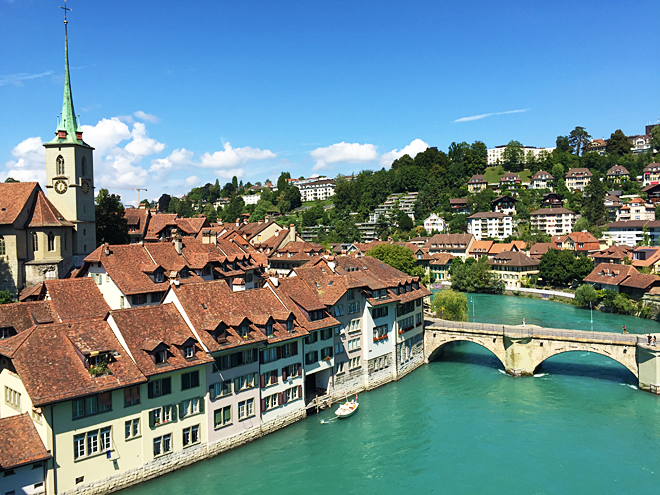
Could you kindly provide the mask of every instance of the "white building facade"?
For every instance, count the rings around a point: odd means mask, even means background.
[[[501,212],[479,212],[467,218],[467,230],[469,234],[472,234],[477,241],[487,237],[493,239],[504,239],[512,235],[513,231],[513,220],[512,216]]]

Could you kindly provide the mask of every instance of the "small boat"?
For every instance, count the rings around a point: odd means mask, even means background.
[[[357,393],[355,399],[347,402],[339,406],[337,410],[335,411],[335,415],[340,419],[349,417],[357,411],[359,404],[357,401]]]

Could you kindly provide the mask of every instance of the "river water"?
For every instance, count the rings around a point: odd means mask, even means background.
[[[342,421],[334,420],[332,411],[324,411],[248,445],[127,490],[121,495],[206,494],[390,494],[425,493],[462,494],[656,494],[660,476],[660,397],[637,390],[635,377],[625,368],[603,356],[577,351],[548,359],[536,377],[514,378],[505,374],[498,360],[488,351],[473,343],[450,344],[441,358],[400,380],[359,396],[360,409],[353,417]],[[590,312],[560,303],[523,298],[488,295],[472,295],[477,321],[498,322],[498,317],[542,320],[545,327],[591,329]],[[594,330],[619,331],[624,323],[631,333],[660,332],[659,323],[593,311]]]

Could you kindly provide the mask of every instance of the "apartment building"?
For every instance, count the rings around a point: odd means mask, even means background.
[[[531,228],[548,235],[563,235],[571,233],[576,220],[576,216],[574,212],[565,208],[542,208],[530,214],[530,224]]]
[[[334,195],[336,185],[334,180],[332,179],[323,178],[323,179],[293,182],[293,185],[297,187],[300,191],[301,197],[301,201],[305,202],[319,200],[324,200]]]
[[[474,175],[468,180],[467,185],[468,191],[472,194],[476,194],[486,189],[488,184],[483,175],[479,174]]]
[[[583,191],[584,189],[589,183],[593,174],[589,170],[588,168],[575,168],[573,169],[569,169],[565,176],[565,184],[569,190],[578,190]]]
[[[538,274],[539,260],[526,256],[524,253],[516,251],[505,251],[489,259],[490,266],[493,273],[504,282],[507,289],[516,289],[524,286],[525,280],[534,275]]]
[[[421,249],[429,254],[440,253],[445,253],[460,257],[465,260],[475,240],[474,236],[471,234],[436,234],[428,239]]]
[[[429,233],[434,232],[432,231],[443,232],[445,229],[445,223],[444,218],[440,217],[437,213],[433,213],[424,220],[424,229]]]
[[[627,221],[615,221],[604,226],[603,237],[611,239],[614,244],[625,245],[633,247],[643,242],[647,235],[650,245],[658,245],[660,238],[660,221],[652,220],[629,220]]]
[[[493,239],[504,239],[513,234],[513,220],[512,216],[501,212],[479,212],[467,218],[467,228],[468,234],[472,234],[477,242],[486,237]]]
[[[553,185],[554,177],[546,171],[542,170],[535,173],[531,176],[530,183],[530,189],[546,189],[553,190]]]
[[[487,149],[487,163],[489,166],[493,166],[503,162],[504,160],[504,152],[506,148],[506,145],[501,145],[494,148]],[[527,146],[523,146],[523,151],[526,158],[531,151],[535,158],[539,158],[542,154],[546,153],[548,154],[554,151],[555,147],[546,148],[542,148]]]
[[[643,185],[646,187],[651,185],[655,185],[660,184],[660,163],[654,162],[656,163],[651,163],[644,168],[643,173]]]

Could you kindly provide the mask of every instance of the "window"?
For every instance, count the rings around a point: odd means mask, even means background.
[[[322,340],[326,340],[332,338],[333,334],[332,328],[325,328],[327,329],[322,329],[320,332],[320,339]]]
[[[254,416],[254,399],[249,399],[238,403],[238,411],[239,416],[238,419],[240,420],[248,418]]]
[[[162,436],[154,438],[153,444],[154,450],[154,456],[162,455],[172,451],[172,447],[171,434],[167,434]]]
[[[179,417],[184,418],[198,413],[203,412],[203,405],[204,401],[203,398],[194,398],[182,401],[179,405]]]
[[[171,393],[171,377],[161,378],[163,379],[154,380],[148,383],[148,397],[153,398],[162,396],[167,395]]]
[[[264,349],[262,352],[262,363],[264,364],[275,361],[278,359],[277,352],[278,348],[274,347],[273,347],[269,349]]]
[[[311,344],[315,343],[318,339],[318,332],[310,332],[305,341],[306,344]]]
[[[35,232],[33,232],[32,235],[32,248],[34,252],[38,251],[38,234]]]
[[[57,175],[64,175],[65,173],[64,162],[64,158],[60,154],[56,159],[57,171]]]
[[[21,394],[18,392],[6,386],[5,387],[5,403],[11,407],[15,409],[20,410],[21,406]]]
[[[73,419],[77,419],[112,410],[111,392],[100,394],[72,401]]]
[[[335,354],[337,354],[343,352],[343,347],[341,343],[336,343],[335,346]]]
[[[55,237],[53,233],[49,231],[48,236],[48,251],[55,251]]]
[[[361,330],[361,320],[359,319],[354,319],[349,323],[348,330],[349,333],[355,332]]]
[[[334,306],[334,316],[336,317],[344,315],[344,312],[343,305],[339,304],[339,305]]]
[[[416,299],[416,307],[420,307],[422,304],[422,299],[420,298],[418,299]]]
[[[376,319],[388,316],[388,306],[380,306],[382,307],[377,307],[372,310],[372,315],[373,319]]]
[[[133,305],[141,305],[146,303],[146,299],[145,295],[141,294],[137,294],[132,296]]]
[[[288,321],[287,319],[287,330],[288,332],[292,332],[294,328],[294,324],[293,319],[289,319]]]
[[[163,272],[159,271],[155,273],[155,281],[156,283],[160,283],[163,282]]]
[[[276,408],[278,405],[278,394],[273,394],[262,399],[262,410],[265,411]]]
[[[183,354],[186,359],[188,359],[193,358],[195,354],[194,349],[195,351],[194,345],[188,345],[183,347]]]
[[[188,373],[183,373],[181,376],[181,390],[186,390],[192,388],[198,387],[200,385],[199,378],[199,370]]]
[[[358,301],[354,301],[356,302],[351,302],[347,304],[347,310],[349,314],[359,312],[360,310],[360,302]]]
[[[165,350],[154,351],[154,360],[156,365],[161,364],[166,364],[167,362],[167,351]]]
[[[140,436],[140,421],[139,417],[134,419],[125,421],[125,439],[131,439]]]
[[[232,380],[220,382],[214,384],[209,388],[210,394],[212,400],[221,397],[227,396],[232,394]]]
[[[260,388],[264,388],[270,385],[277,384],[278,382],[278,370],[277,369],[269,371],[263,373],[260,377]]]
[[[124,389],[124,407],[132,406],[133,405],[140,404],[140,387],[141,386],[137,385],[132,387],[128,387]]]
[[[239,332],[242,338],[247,338],[249,330],[249,326],[248,323],[243,323],[240,327]]]
[[[355,339],[348,340],[348,351],[352,351],[360,349],[361,345],[361,338],[359,337]]]
[[[125,306],[125,296],[121,295],[123,296],[120,296],[120,309],[123,309]]]
[[[200,439],[199,434],[199,429],[200,425],[196,425],[183,429],[183,440],[182,442],[184,447],[197,443]]]
[[[348,300],[352,300],[356,298],[355,297],[354,289],[349,289],[347,293],[347,298]]]
[[[345,362],[340,362],[335,364],[335,374],[339,374],[344,372],[345,370],[344,371]]]
[[[149,412],[150,427],[155,427],[164,424],[169,423],[176,420],[176,407],[170,405],[166,405],[154,409]]]
[[[88,432],[74,436],[74,460],[105,452],[111,449],[112,440],[111,439],[111,430],[110,426],[105,428],[92,430]]]
[[[349,361],[349,369],[352,370],[357,368],[360,367],[360,357],[358,356],[359,357],[351,358]]]
[[[321,359],[329,360],[333,355],[333,347],[331,346],[321,349]]]
[[[231,418],[231,406],[227,406],[222,408],[216,409],[214,412],[214,428],[219,428],[223,427],[232,423]]]
[[[6,255],[6,248],[5,241],[4,237],[0,237],[0,256],[2,256]]]
[[[255,374],[249,374],[238,377],[234,379],[234,392],[237,393],[240,391],[252,388],[256,386],[257,378],[258,374],[254,373]]]
[[[308,352],[305,356],[305,363],[308,364],[312,364],[317,362],[318,360],[318,351],[310,351],[312,352]]]

